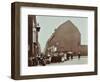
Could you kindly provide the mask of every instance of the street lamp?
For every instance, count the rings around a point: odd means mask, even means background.
[[[39,46],[38,35],[39,37],[38,32],[40,31],[40,27],[38,22],[35,26],[36,32],[36,42],[37,46],[36,44],[37,48],[36,50],[37,56],[39,56]]]
[[[35,21],[33,21],[33,40],[34,52],[35,58],[38,60],[35,62],[38,62],[39,51],[39,47],[38,36],[38,32],[40,31],[40,27],[39,24],[35,24]]]
[[[38,33],[40,30],[39,22],[38,24],[34,24],[34,20],[33,22],[33,43],[39,44],[38,43]]]
[[[40,31],[40,27],[38,22],[36,26],[37,27],[35,27],[38,33]]]

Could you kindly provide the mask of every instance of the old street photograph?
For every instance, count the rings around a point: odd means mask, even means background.
[[[79,17],[61,16],[55,16],[37,15],[28,15],[28,49],[28,66],[47,66],[70,65],[76,65],[87,64],[88,62],[88,18],[86,17]]]

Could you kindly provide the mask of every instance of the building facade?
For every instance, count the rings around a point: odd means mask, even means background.
[[[48,40],[46,44],[45,53],[46,54],[50,53],[51,52],[60,52],[58,53],[65,52],[74,52],[72,53],[76,54],[81,51],[80,50],[81,45],[80,47],[81,43],[81,35],[79,31],[75,25],[69,20],[59,26],[56,30],[55,28],[55,31]]]

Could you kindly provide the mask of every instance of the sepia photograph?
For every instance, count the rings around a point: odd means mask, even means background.
[[[54,4],[33,3],[21,2],[15,2],[11,4],[13,6],[11,7],[12,13],[11,11],[12,16],[11,20],[12,24],[11,29],[12,44],[11,59],[11,77],[16,80],[25,79],[47,78],[62,77],[76,76],[93,75],[97,75],[97,30],[97,7],[89,6],[68,5]]]
[[[49,66],[66,65],[72,65],[87,64],[88,60],[88,18],[86,17],[78,17],[62,16],[58,16],[34,15],[28,15],[28,66]]]

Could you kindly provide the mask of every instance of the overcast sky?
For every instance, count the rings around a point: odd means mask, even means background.
[[[64,17],[60,16],[36,16],[36,20],[39,24],[41,28],[39,34],[39,42],[41,46],[42,52],[44,50],[47,40],[48,40],[54,31],[54,29],[58,27],[60,25],[68,20],[70,20],[79,30],[81,34],[81,44],[83,44],[83,45],[88,43],[88,22],[87,18],[83,17],[85,18],[81,17],[70,17],[64,16],[66,17],[62,16]]]

